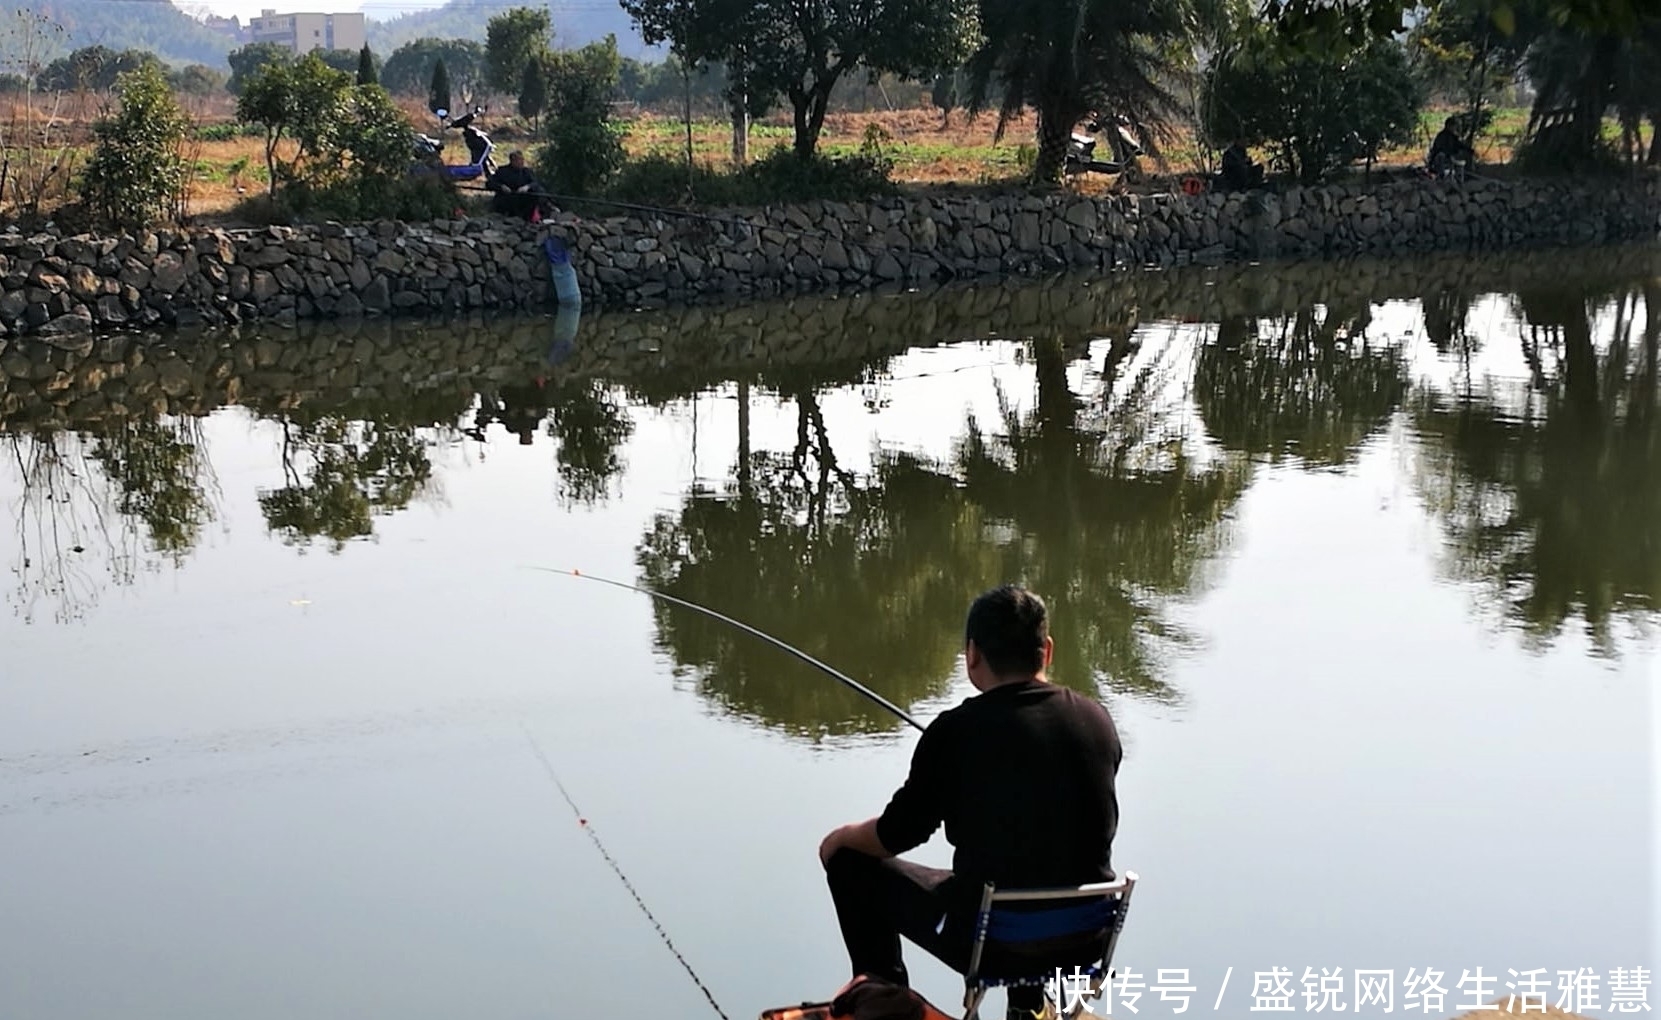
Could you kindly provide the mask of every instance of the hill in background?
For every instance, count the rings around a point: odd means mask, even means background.
[[[145,49],[173,65],[199,63],[226,70],[226,54],[242,42],[210,27],[167,0],[40,0],[31,8],[64,29],[47,33],[35,58],[43,64],[81,47],[100,45],[112,50]],[[441,7],[410,12],[384,20],[367,20],[367,34],[371,49],[384,58],[402,44],[421,37],[460,38],[484,42],[488,19],[515,5],[535,5],[533,0],[452,0]],[[552,13],[556,46],[574,47],[615,34],[623,56],[656,60],[664,56],[645,46],[616,0],[553,0],[548,5]],[[0,73],[20,73],[28,18],[15,9],[0,11]],[[279,10],[306,10],[305,0],[273,2]]]
[[[146,50],[173,64],[202,63],[223,69],[227,52],[238,44],[230,36],[214,31],[177,8],[168,0],[38,0],[30,9],[63,27],[64,31],[48,33],[46,46],[40,56],[45,62],[84,46],[101,45],[113,50],[132,48]],[[7,10],[0,18],[1,61],[13,65],[18,60],[24,25],[16,10]]]
[[[484,42],[487,23],[491,17],[513,6],[541,6],[532,0],[451,0],[441,7],[408,13],[384,21],[370,20],[367,26],[369,44],[375,52],[384,56],[406,43],[422,37],[459,38]],[[551,10],[556,47],[573,47],[602,39],[608,34],[616,34],[619,51],[626,57],[662,59],[662,55],[648,48],[635,31],[628,16],[615,0],[551,0],[545,5]]]

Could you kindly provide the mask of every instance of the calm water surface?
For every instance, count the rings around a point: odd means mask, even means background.
[[[1656,625],[1661,586],[1661,253],[1620,252],[1201,270],[712,310],[542,320],[169,339],[138,360],[120,344],[68,355],[15,344],[0,424],[0,549],[8,595],[0,621],[0,1018],[401,1018],[714,1015],[579,826],[536,756],[539,747],[659,920],[731,1017],[830,993],[847,975],[814,849],[827,828],[878,811],[904,773],[915,734],[786,656],[688,612],[533,567],[572,568],[660,588],[745,619],[839,666],[926,720],[970,692],[957,657],[966,602],[989,584],[1019,578],[1050,597],[1058,645],[1054,679],[1103,698],[1126,738],[1115,864],[1143,877],[1118,960],[1140,974],[1187,967],[1211,1015],[1245,1015],[1255,970],[1344,968],[1446,971],[1446,1017],[1467,1003],[1461,972],[1482,967],[1503,996],[1508,969],[1656,966]],[[918,986],[943,1006],[957,1002],[954,976],[912,949]],[[938,838],[914,856],[944,865],[950,849]]]

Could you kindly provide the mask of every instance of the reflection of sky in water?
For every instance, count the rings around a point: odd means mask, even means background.
[[[708,1009],[577,827],[524,740],[526,725],[657,916],[733,1017],[828,992],[843,980],[843,957],[813,851],[829,825],[876,811],[902,774],[912,738],[903,731],[809,742],[737,721],[673,678],[644,598],[524,569],[535,563],[633,579],[636,545],[655,514],[676,512],[690,483],[725,484],[739,448],[735,386],[656,410],[634,406],[620,492],[596,508],[561,509],[553,449],[492,429],[486,444],[454,439],[434,450],[434,486],[404,511],[375,518],[375,539],[299,551],[269,537],[254,494],[282,483],[277,427],[230,409],[203,423],[218,492],[216,517],[180,569],[164,564],[113,587],[90,565],[101,595],[80,623],[0,621],[0,1015],[22,1017],[544,1016],[646,1008],[692,1017]],[[1244,1013],[1253,968],[1443,968],[1455,1013],[1460,968],[1531,968],[1608,968],[1654,960],[1653,643],[1634,633],[1606,658],[1572,625],[1544,647],[1527,647],[1476,585],[1448,580],[1444,534],[1414,485],[1422,438],[1400,412],[1340,468],[1306,472],[1295,458],[1257,467],[1229,516],[1229,539],[1190,596],[1160,601],[1195,644],[1165,648],[1159,665],[1178,702],[1111,697],[1127,746],[1116,863],[1143,876],[1119,960],[1137,971],[1192,967],[1203,1009],[1232,965],[1228,1003]],[[826,393],[819,400],[839,464],[864,473],[879,446],[949,460],[968,411],[994,427],[999,381],[1018,411],[1032,408],[1034,369],[1024,344],[988,343],[918,351],[893,360],[878,383]],[[1119,383],[1152,368],[1155,434],[1185,438],[1208,461],[1224,458],[1195,411],[1188,376],[1210,327],[1146,323]],[[1509,302],[1486,298],[1468,316],[1483,341],[1468,372],[1505,388],[1524,375]],[[753,447],[788,452],[796,442],[796,405],[756,391],[750,417]],[[1407,341],[1410,380],[1453,391],[1466,370],[1416,336]],[[1073,394],[1095,409],[1105,340],[1067,368]],[[1400,338],[1417,326],[1411,304],[1375,308],[1370,338]],[[912,951],[920,987],[941,1006],[957,1001],[952,977]],[[949,694],[916,709],[929,716],[967,690],[954,666]],[[14,513],[15,477],[0,472],[0,499]],[[937,839],[920,857],[943,864],[950,850]],[[967,596],[997,578],[959,578]]]

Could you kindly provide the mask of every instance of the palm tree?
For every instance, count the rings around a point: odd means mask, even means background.
[[[1124,117],[1144,149],[1157,157],[1158,145],[1181,115],[1181,103],[1170,83],[1183,72],[1189,0],[981,0],[983,43],[967,63],[970,112],[987,109],[996,93],[999,112],[997,135],[1028,105],[1037,112],[1037,156],[1033,173],[1038,182],[1054,182],[1061,174],[1072,129],[1080,120],[1090,115]]]

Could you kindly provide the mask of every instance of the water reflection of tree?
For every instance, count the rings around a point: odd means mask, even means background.
[[[558,440],[557,460],[560,498],[565,505],[593,505],[604,501],[611,494],[614,482],[621,478],[626,466],[620,452],[622,446],[632,434],[634,426],[626,407],[615,388],[597,379],[564,381],[550,386],[552,411],[548,432]]]
[[[1389,420],[1406,390],[1404,359],[1395,345],[1371,343],[1365,332],[1371,320],[1369,307],[1328,308],[1322,317],[1307,307],[1293,315],[1260,323],[1236,316],[1220,322],[1214,341],[1203,346],[1197,358],[1194,385],[1201,415],[1213,437],[1225,448],[1275,460],[1294,455],[1309,464],[1331,466],[1347,464],[1367,437]]]
[[[205,454],[200,419],[191,417],[170,420],[139,418],[118,421],[97,435],[91,454],[118,491],[117,509],[124,515],[142,522],[147,530],[152,548],[178,562],[194,547],[202,527],[213,513],[206,486],[213,474]]]
[[[1496,391],[1422,392],[1415,399],[1414,417],[1422,439],[1416,474],[1420,491],[1447,534],[1454,573],[1491,591],[1504,614],[1543,644],[1558,635],[1572,618],[1579,618],[1597,648],[1608,655],[1618,648],[1612,625],[1622,616],[1639,622],[1655,612],[1661,599],[1661,440],[1657,367],[1661,325],[1661,289],[1651,280],[1642,287],[1645,319],[1637,319],[1638,292],[1630,290],[1612,300],[1573,286],[1534,289],[1517,297],[1526,322],[1521,341],[1533,375],[1530,391],[1520,397]],[[1597,313],[1613,317],[1609,341],[1600,349],[1593,335]]]
[[[965,578],[986,577],[996,562],[982,543],[979,516],[955,484],[906,455],[882,454],[868,476],[859,477],[838,464],[813,392],[798,393],[797,445],[790,453],[748,451],[747,415],[741,425],[739,469],[723,490],[694,489],[677,513],[656,518],[637,553],[644,584],[735,616],[836,666],[903,707],[945,692],[960,647]],[[891,730],[898,721],[856,694],[754,638],[678,606],[655,604],[660,645],[681,668],[696,673],[699,692],[724,709],[804,735]]]
[[[282,421],[281,462],[286,484],[280,488],[260,493],[258,499],[270,530],[282,534],[286,543],[304,545],[316,538],[326,538],[337,553],[348,540],[373,534],[373,517],[403,509],[427,488],[432,472],[427,442],[413,425],[376,421],[355,421],[331,415],[302,420],[286,417]]]
[[[154,553],[178,565],[195,545],[203,525],[215,516],[213,481],[198,418],[130,419],[101,424],[82,431],[40,430],[7,434],[8,459],[16,477],[16,588],[9,600],[28,623],[42,602],[56,602],[55,618],[62,622],[80,619],[97,603],[105,579],[117,585],[131,584],[141,569],[158,569]]]
[[[1013,526],[1013,536],[1002,545],[1004,575],[1027,583],[1049,600],[1055,620],[1056,680],[1084,690],[1106,689],[1167,701],[1176,696],[1162,677],[1161,655],[1186,635],[1168,619],[1167,601],[1193,591],[1226,537],[1225,518],[1247,485],[1248,466],[1235,458],[1199,465],[1183,440],[1163,428],[1174,409],[1157,404],[1164,379],[1155,365],[1140,370],[1104,415],[1083,415],[1083,404],[1067,384],[1067,357],[1059,340],[1033,341],[1037,396],[1030,412],[1019,414],[1001,397],[998,430],[985,432],[971,417],[954,470],[967,496],[991,520]]]

